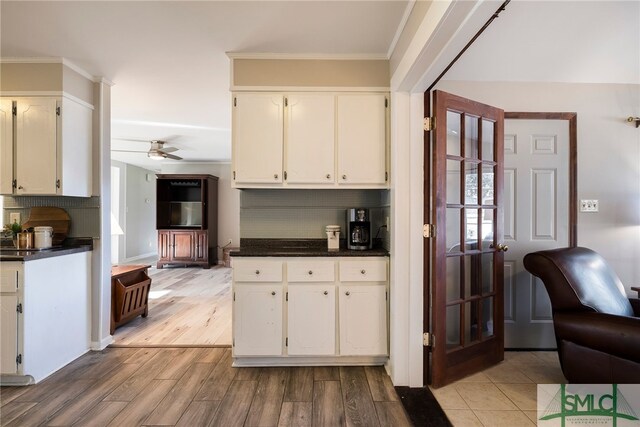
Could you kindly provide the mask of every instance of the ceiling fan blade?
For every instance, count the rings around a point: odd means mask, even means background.
[[[168,147],[164,148],[158,150],[166,153],[170,153],[173,152],[178,151],[178,148],[172,147]]]
[[[181,160],[184,158],[174,155],[170,154],[166,154],[165,152],[165,157],[170,159],[177,160]]]
[[[122,141],[144,142],[147,143],[149,142],[149,139],[139,138],[133,138],[115,137],[110,138],[113,140]]]

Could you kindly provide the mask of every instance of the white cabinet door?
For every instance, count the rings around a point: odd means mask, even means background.
[[[251,356],[282,356],[283,302],[283,288],[281,284],[242,284],[235,286],[234,297],[234,355]]]
[[[57,131],[56,98],[19,98],[17,102],[16,133],[16,175],[17,185],[16,194],[56,194],[57,166]]]
[[[13,104],[11,99],[3,98],[0,101],[0,194],[12,194],[13,190],[13,117],[12,110]]]
[[[355,285],[353,286],[340,286],[339,290],[340,346],[340,355],[387,355],[387,347],[386,287],[382,285]]]
[[[386,184],[386,96],[382,94],[346,94],[337,96],[337,135],[338,157],[338,183],[347,185],[352,184]]]
[[[235,179],[234,183],[265,183],[270,184],[282,182],[283,148],[283,102],[284,98],[282,94],[266,94],[245,93],[234,95],[232,134],[233,138],[233,163]]]
[[[331,283],[321,284],[290,284],[288,288],[288,355],[335,355],[335,285]]]
[[[18,354],[18,314],[16,308],[18,303],[18,299],[17,295],[2,295],[0,298],[0,374],[17,374],[17,365],[16,358]]]
[[[335,135],[335,97],[331,94],[296,94],[287,97],[286,117],[285,170],[287,174],[286,181],[293,184],[317,184],[333,183],[335,179],[335,160],[334,155]]]

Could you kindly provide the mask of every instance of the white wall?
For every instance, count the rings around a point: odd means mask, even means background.
[[[231,188],[231,165],[228,163],[192,163],[182,162],[180,163],[174,163],[162,164],[161,169],[161,173],[166,174],[210,174],[219,178],[218,185],[218,246],[225,246],[231,239],[232,243],[231,246],[238,247],[240,243],[240,190]],[[219,250],[217,259],[222,260],[222,251]]]
[[[501,108],[507,111],[576,112],[578,129],[578,199],[598,199],[600,203],[599,213],[578,213],[578,244],[593,249],[603,255],[612,266],[628,288],[640,282],[640,219],[640,129],[625,121],[629,115],[640,115],[640,85],[606,84],[486,82],[469,82],[448,81],[439,83],[437,88]]]

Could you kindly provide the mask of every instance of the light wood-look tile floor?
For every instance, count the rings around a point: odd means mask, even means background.
[[[13,427],[48,426],[146,426],[169,425],[196,427],[201,426],[390,426],[399,427],[411,425],[388,376],[382,367],[232,368],[231,363],[231,350],[227,348],[108,348],[101,352],[90,352],[35,386],[0,388],[0,425]]]
[[[536,425],[537,397],[537,384],[553,383],[552,384],[566,383],[560,367],[557,352],[505,352],[505,360],[497,365],[444,387],[431,390],[453,425],[462,427],[487,426],[529,427]]]
[[[176,267],[157,269],[154,262],[148,272],[152,280],[149,298],[149,313],[146,318],[138,317],[117,329],[114,335],[115,345],[140,346],[162,345],[167,346],[192,345],[196,346],[211,345],[231,345],[232,339],[231,325],[232,321],[231,269],[216,265],[210,269]]]

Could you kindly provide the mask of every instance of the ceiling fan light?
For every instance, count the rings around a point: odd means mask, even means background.
[[[155,151],[150,151],[152,152],[148,152],[148,156],[150,159],[157,160],[161,160],[165,158],[166,156],[162,153]]]

